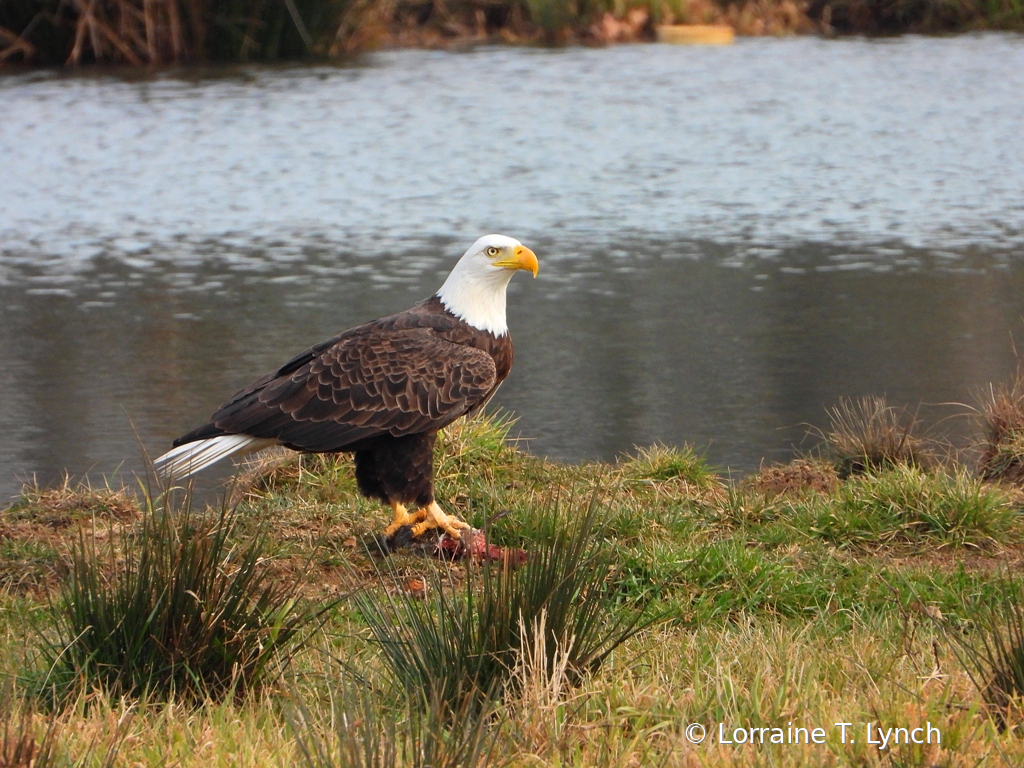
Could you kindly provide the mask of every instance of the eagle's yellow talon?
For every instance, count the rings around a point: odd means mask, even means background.
[[[454,516],[446,514],[435,501],[417,512],[416,514],[423,513],[424,519],[412,528],[412,535],[415,539],[430,529],[441,528],[450,536],[455,539],[460,539],[460,530],[472,529],[470,525]]]
[[[409,514],[404,506],[399,503],[393,503],[394,517],[392,523],[387,526],[383,532],[383,536],[388,539],[395,535],[402,526],[412,526],[422,522],[426,518],[427,514],[425,508],[418,510],[413,514]]]

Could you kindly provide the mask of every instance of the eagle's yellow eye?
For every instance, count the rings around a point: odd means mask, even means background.
[[[487,256],[494,257],[500,254],[500,249],[493,246],[489,246],[486,250]]]

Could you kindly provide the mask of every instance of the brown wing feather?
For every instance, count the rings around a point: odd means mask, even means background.
[[[498,383],[494,359],[482,350],[440,339],[430,328],[395,329],[363,326],[358,333],[343,334],[331,344],[305,354],[280,370],[276,377],[265,377],[233,398],[214,414],[205,432],[238,433],[279,440],[284,445],[303,451],[334,451],[350,449],[355,444],[384,434],[399,436],[438,430],[481,403]],[[181,440],[204,436],[198,430]]]

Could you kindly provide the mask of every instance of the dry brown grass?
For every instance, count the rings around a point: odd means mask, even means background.
[[[36,736],[35,719],[30,712],[19,716],[12,711],[0,716],[0,768],[34,768],[38,763],[45,764],[45,753]]]
[[[1024,28],[1024,13],[1019,0],[921,0],[912,4],[902,0],[607,0],[454,0],[427,2],[416,0],[105,0],[11,0],[0,4],[0,62],[26,62],[46,65],[99,63],[144,66],[207,61],[268,61],[319,58],[337,59],[380,48],[462,48],[483,43],[600,45],[654,40],[654,24],[721,24],[731,26],[739,35],[844,34],[885,34]]]
[[[980,447],[979,473],[985,479],[1013,484],[1019,486],[1024,485],[1024,371],[1019,369],[1008,383],[990,386],[983,396],[979,411],[983,435]]]
[[[123,64],[137,67],[212,60],[246,61],[256,59],[300,58],[310,52],[313,41],[302,17],[335,21],[339,3],[334,0],[286,0],[270,3],[259,0],[38,0],[30,2],[0,4],[0,61],[18,61],[48,65]]]
[[[549,669],[546,646],[546,611],[542,611],[533,627],[526,627],[520,618],[520,636],[525,639],[525,647],[520,649],[513,673],[515,695],[510,704],[517,723],[516,736],[526,748],[546,743],[564,745],[571,719],[571,711],[578,701],[579,693],[572,684],[569,676],[573,637],[561,638],[557,643]]]
[[[0,526],[22,521],[55,529],[63,529],[78,521],[95,518],[124,521],[137,519],[140,513],[137,502],[130,489],[125,487],[113,488],[106,486],[97,488],[88,483],[74,483],[66,474],[60,484],[51,488],[45,488],[33,483],[23,487],[20,498],[12,506],[0,511]]]
[[[898,409],[889,405],[883,396],[866,396],[858,399],[842,398],[837,406],[827,409],[831,422],[827,432],[822,433],[831,456],[835,460],[840,479],[868,471],[900,466],[927,467],[934,463],[934,453],[928,442],[917,434],[920,424],[918,418],[906,408]]]

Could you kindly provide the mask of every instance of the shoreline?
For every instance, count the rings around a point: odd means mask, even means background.
[[[510,0],[404,1],[306,0],[269,4],[246,0],[175,0],[159,4],[138,0],[110,0],[89,5],[42,0],[42,10],[0,7],[0,66],[63,67],[94,64],[138,67],[222,63],[345,61],[365,52],[411,48],[456,49],[491,44],[538,46],[603,46],[624,43],[656,42],[658,25],[718,25],[730,28],[736,36],[893,36],[903,34],[952,34],[983,31],[1024,31],[1024,8],[1015,0],[994,0],[984,5],[972,0],[944,3],[939,0],[925,0],[910,9],[895,0],[673,0],[667,3],[585,4],[563,0]]]

